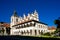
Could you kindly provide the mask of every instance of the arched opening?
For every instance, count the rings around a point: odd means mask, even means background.
[[[32,35],[32,30],[30,30],[30,34]]]
[[[40,35],[40,30],[38,30],[38,31]]]
[[[35,30],[35,35],[37,35],[37,30]]]
[[[27,29],[27,34],[29,34],[29,31]]]
[[[24,34],[26,34],[25,30],[24,29]]]
[[[21,31],[22,36],[23,35],[23,31]]]
[[[41,34],[43,34],[43,30],[41,30]]]

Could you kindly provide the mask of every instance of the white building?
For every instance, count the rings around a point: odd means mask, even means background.
[[[10,31],[11,35],[28,35],[32,36],[39,35],[42,33],[44,33],[48,32],[48,28],[47,24],[40,22],[39,23],[39,19],[37,11],[35,10],[32,14],[28,14],[28,16],[25,15],[25,13],[23,18],[18,16],[15,10],[14,13],[11,17],[11,23],[10,25],[11,29],[11,33]]]
[[[10,24],[5,22],[0,22],[0,35],[6,35],[10,34],[10,32],[9,27],[10,29]]]

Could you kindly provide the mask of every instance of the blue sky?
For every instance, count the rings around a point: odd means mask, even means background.
[[[23,16],[24,12],[27,16],[28,13],[33,12],[35,11],[33,10],[37,10],[37,13],[38,11],[40,21],[45,23],[49,25],[47,26],[56,26],[54,24],[54,20],[58,18],[59,16],[60,18],[60,0],[0,0],[0,22],[3,21],[1,22],[6,22],[10,23],[10,18],[13,13],[13,12],[15,8],[19,16]]]

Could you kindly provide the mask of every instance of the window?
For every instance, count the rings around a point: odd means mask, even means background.
[[[27,26],[28,28],[30,24],[28,22]]]
[[[41,27],[42,29],[42,24]]]
[[[19,27],[16,27],[16,29],[19,29]]]
[[[32,21],[32,26],[35,26],[36,23]]]
[[[18,19],[16,19],[16,22],[18,22]]]
[[[12,21],[13,23],[13,18]]]
[[[35,22],[33,26],[35,26],[36,23]]]
[[[23,25],[21,25],[21,28],[23,28]]]
[[[27,23],[26,24],[25,22],[24,27],[27,27]]]
[[[32,23],[33,24],[34,24],[33,20]]]
[[[30,22],[28,22],[28,25],[30,25]]]
[[[31,26],[33,26],[31,22],[30,25]]]
[[[39,27],[40,29],[40,24]]]
[[[19,29],[21,27],[19,24]]]
[[[21,25],[24,26],[24,24]]]

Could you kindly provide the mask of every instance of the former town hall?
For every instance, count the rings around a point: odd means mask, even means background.
[[[18,14],[15,10],[14,12],[12,16],[11,15],[11,19],[10,28],[11,28],[10,35],[26,35],[30,36],[41,35],[41,33],[47,33],[48,32],[48,28],[47,24],[44,23],[39,21],[39,16],[37,11],[36,10],[32,13],[28,13],[28,15],[27,17],[24,13],[23,17],[16,15]]]

